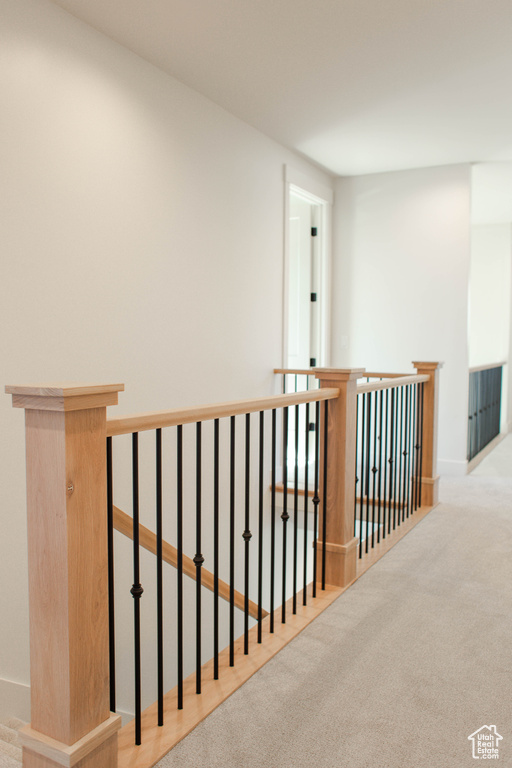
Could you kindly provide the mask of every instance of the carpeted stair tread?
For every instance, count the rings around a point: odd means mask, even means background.
[[[15,731],[18,731],[27,724],[24,721],[14,717],[12,717],[5,721],[2,725],[6,727]]]

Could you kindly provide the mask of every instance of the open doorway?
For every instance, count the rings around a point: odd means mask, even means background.
[[[328,323],[329,311],[328,269],[329,259],[332,194],[330,190],[319,189],[317,184],[311,191],[311,185],[302,179],[297,179],[287,170],[285,213],[285,284],[284,307],[283,368],[303,370],[328,365],[329,331]]]

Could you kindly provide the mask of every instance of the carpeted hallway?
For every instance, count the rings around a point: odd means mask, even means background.
[[[441,480],[441,504],[314,623],[221,706],[157,765],[161,767],[197,768],[331,768],[338,765],[359,768],[458,768],[474,764],[470,735],[485,725],[495,725],[499,735],[499,764],[512,767],[512,645],[512,439],[511,435],[468,477]]]

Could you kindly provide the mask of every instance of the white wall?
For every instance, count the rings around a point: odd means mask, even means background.
[[[441,471],[464,472],[466,463],[467,400],[468,376],[467,325],[468,281],[470,254],[470,166],[448,166],[343,179],[337,182],[334,232],[333,287],[333,334],[332,365],[364,367],[374,370],[409,372],[413,360],[442,362],[439,422],[439,467]]]
[[[509,223],[474,226],[472,230],[470,276],[469,291],[469,363],[471,367],[507,361],[509,357],[510,335],[511,269],[512,247],[512,227]],[[502,429],[507,431],[509,397],[505,396],[502,402]],[[509,389],[508,364],[503,368],[503,392],[507,393]]]
[[[469,301],[469,366],[477,366],[506,360],[508,356],[510,329],[510,291],[512,244],[512,229],[510,224],[495,224],[486,226],[476,226],[472,228]]]
[[[186,87],[43,0],[0,0],[0,97],[2,105],[0,153],[0,251],[1,255],[0,314],[3,383],[66,380],[126,383],[118,413],[123,413],[265,394],[273,390],[272,368],[282,362],[283,164],[288,163],[325,185],[333,187],[330,178]],[[0,556],[1,609],[0,636],[0,681],[29,682],[23,416],[4,394],[0,402],[1,419],[0,462],[2,481]]]

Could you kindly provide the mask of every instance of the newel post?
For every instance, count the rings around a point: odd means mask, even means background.
[[[357,551],[357,539],[354,534],[355,475],[356,465],[356,431],[357,379],[363,375],[365,369],[316,369],[315,374],[322,388],[327,387],[338,388],[340,392],[339,398],[328,401],[327,446],[327,491],[325,495],[323,482],[325,455],[323,449],[324,442],[322,437],[321,446],[321,498],[326,500],[326,524],[324,533],[322,507],[320,507],[319,539],[317,543],[317,582],[322,582],[322,553],[325,539],[325,578],[326,584],[343,587],[351,583],[356,577]],[[324,416],[322,415],[322,430],[320,434],[325,435]]]
[[[423,424],[421,470],[422,494],[422,506],[433,506],[438,503],[439,493],[439,476],[437,472],[438,411],[439,385],[439,372],[444,363],[436,362],[413,362],[418,375],[429,375],[429,381],[424,383],[423,402]]]
[[[23,764],[26,768],[47,768],[80,764],[79,768],[115,768],[117,764],[117,734],[121,718],[109,712],[108,599],[106,496],[106,406],[117,404],[118,394],[125,386],[119,385],[8,386],[6,392],[12,395],[13,407],[25,408],[30,632],[31,700],[31,725],[22,730]]]

